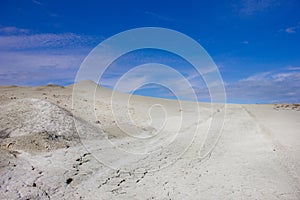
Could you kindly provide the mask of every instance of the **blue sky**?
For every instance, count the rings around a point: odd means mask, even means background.
[[[0,85],[41,85],[52,83],[66,85],[72,83],[83,59],[99,43],[109,37],[123,31],[134,28],[151,26],[168,28],[184,33],[199,42],[211,56],[219,68],[225,84],[228,102],[237,103],[265,103],[288,102],[300,102],[300,0],[287,1],[283,0],[201,1],[129,1],[114,0],[106,1],[65,1],[25,0],[19,1],[9,0],[0,2]],[[114,66],[125,66],[129,67],[137,63],[142,63],[155,60],[184,70],[187,65],[173,55],[157,51],[145,51],[143,52],[136,52],[114,63]],[[111,70],[110,76],[106,76],[102,83],[109,88],[121,71]],[[153,91],[141,90],[139,94],[157,96],[164,96],[165,89]],[[199,100],[207,100],[207,94],[199,92]]]

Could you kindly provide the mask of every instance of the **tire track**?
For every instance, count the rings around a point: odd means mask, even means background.
[[[292,184],[290,185],[295,185],[296,188],[294,190],[295,194],[300,197],[300,181],[297,174],[293,169],[295,168],[295,163],[293,163],[289,158],[288,160],[289,156],[288,153],[285,147],[277,140],[276,140],[272,134],[271,130],[270,130],[260,122],[254,114],[244,106],[241,106],[241,107],[255,122],[260,130],[259,133],[261,133],[269,139],[275,147],[277,149],[276,154],[278,158],[278,160],[284,168],[285,168],[287,173],[292,179],[296,184]]]

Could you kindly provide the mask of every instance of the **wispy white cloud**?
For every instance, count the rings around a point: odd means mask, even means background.
[[[80,52],[76,53],[76,52],[57,51],[53,51],[41,52],[32,51],[30,52],[6,52],[0,54],[0,65],[1,63],[0,72],[3,72],[10,70],[18,71],[16,70],[21,69],[26,69],[32,71],[44,67],[49,67],[53,66],[54,68],[65,69],[72,67],[76,65],[82,61],[84,57],[84,53]],[[87,52],[89,51],[84,51]]]
[[[0,26],[0,34],[3,35],[12,35],[27,34],[31,32],[27,29],[22,28],[18,28],[14,26]]]
[[[288,27],[290,28],[286,28],[285,31],[285,32],[290,33],[295,33],[296,31],[296,27]]]
[[[160,14],[154,12],[146,11],[143,13],[145,14],[152,17],[153,18],[160,20],[169,22],[173,22],[177,21],[176,19]]]
[[[32,0],[33,3],[39,5],[43,5],[40,1],[36,0]]]
[[[234,8],[239,14],[244,15],[248,15],[248,16],[264,12],[270,9],[278,6],[281,5],[281,1],[277,0],[243,0],[238,3],[235,3],[233,6]]]
[[[41,48],[58,48],[62,47],[66,48],[70,48],[86,46],[92,46],[96,44],[99,40],[99,38],[94,38],[96,37],[78,35],[73,33],[51,34],[53,33],[44,33],[42,34],[19,35],[0,35],[0,50],[21,50]]]
[[[226,94],[228,102],[247,103],[264,103],[287,102],[300,102],[300,67],[290,67],[279,70],[262,72],[239,80],[225,83],[219,81],[211,82],[209,88],[207,86],[204,79],[201,75],[195,73],[194,71],[188,72],[181,78],[174,76],[168,79],[171,73],[167,73],[162,71],[156,71],[150,67],[138,73],[131,73],[118,88],[121,91],[129,93],[136,89],[135,86],[142,86],[154,77],[157,84],[162,80],[166,81],[174,88],[176,88],[176,95],[182,99],[189,100],[195,92],[199,101],[208,101],[211,99],[210,92],[213,92],[215,97],[222,96],[222,91],[220,89],[224,83],[226,90]],[[116,71],[101,79],[100,84],[110,88],[113,88],[122,75],[118,71]],[[143,87],[143,90],[151,89],[153,96],[169,98],[174,98],[174,94],[166,92],[166,90],[161,90],[162,87],[158,85]],[[186,84],[187,81],[190,84]]]
[[[294,26],[292,26],[285,29],[285,32],[288,33],[296,33],[300,28],[300,22],[299,22]]]
[[[6,34],[0,34],[0,85],[9,85],[13,84],[20,85],[31,85],[42,84],[46,81],[57,80],[68,80],[64,82],[68,82],[72,76],[74,80],[76,72],[84,58],[89,52],[102,38],[80,35],[72,33],[66,33],[56,34],[50,33],[34,34],[30,31],[20,31],[23,29],[15,28],[2,27]]]
[[[59,51],[46,51],[39,52],[35,51],[27,52],[6,52],[0,51],[0,85],[39,85],[43,84],[48,81],[55,80],[68,80],[65,82],[70,82],[69,79],[73,76],[73,80],[78,69],[85,56],[84,52],[77,52],[79,53],[71,52]]]
[[[269,71],[256,74],[240,80],[231,82],[223,83],[226,89],[227,102],[236,103],[273,103],[300,102],[300,72],[299,68],[295,67],[291,67],[280,70],[274,71]],[[218,96],[218,92],[221,96],[222,92],[214,89],[213,83],[210,87],[211,91],[209,89],[203,80],[201,80],[201,76],[196,76],[191,79],[188,79],[189,83],[191,84],[192,88],[188,88],[181,84],[174,85],[178,88],[178,93],[182,96],[189,96],[192,92],[196,92],[197,98],[201,101],[210,101],[211,97],[209,92],[214,92],[214,96]],[[172,94],[168,94],[164,97],[172,97]],[[222,83],[216,82],[217,86]]]
[[[50,82],[55,82],[55,80],[64,80],[61,82],[72,82],[81,63],[90,50],[104,38],[100,38],[69,33],[53,34],[52,33],[34,34],[30,31],[22,31],[18,28],[11,28],[11,30],[6,27],[0,36],[0,85],[7,85],[15,84],[20,85],[35,85]],[[269,71],[253,75],[235,82],[229,82],[225,84],[228,98],[231,102],[274,102],[278,101],[285,102],[300,102],[300,68],[290,66],[283,70],[275,71]],[[195,92],[200,100],[206,99],[210,99],[209,92],[201,76],[196,75],[192,72],[186,72],[184,80],[172,79],[168,80],[180,96],[187,97]],[[166,79],[169,74],[157,73],[151,71],[143,71],[137,74],[133,74],[133,79],[127,79],[127,84],[121,85],[121,90],[131,92],[133,86],[140,85],[152,79],[148,76],[160,74],[160,79]],[[113,86],[118,80],[126,68],[125,67],[110,71],[110,74],[102,79],[105,86]],[[203,73],[210,73],[210,70],[203,70]],[[190,84],[183,84],[186,80]]]
[[[296,69],[288,68],[281,70],[277,71],[273,71],[263,72],[235,82],[227,83],[226,86],[227,96],[229,101],[240,102],[263,102],[267,103],[284,102],[300,102],[300,71]]]
[[[296,71],[300,70],[300,67],[287,67],[287,70],[291,70],[291,71],[295,70]]]

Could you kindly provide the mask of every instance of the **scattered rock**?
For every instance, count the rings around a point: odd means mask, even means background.
[[[73,180],[72,178],[69,178],[66,180],[66,184],[70,184]]]

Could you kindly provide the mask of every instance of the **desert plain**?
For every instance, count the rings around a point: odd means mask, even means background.
[[[225,107],[216,108],[209,103],[201,103],[145,97],[118,93],[112,98],[113,91],[97,85],[91,81],[82,81],[74,85],[66,86],[51,85],[36,87],[0,86],[0,199],[149,199],[300,199],[300,104],[226,104]],[[214,136],[208,131],[216,127],[211,125],[214,118],[221,120],[217,128],[219,132]],[[72,90],[77,87],[76,96]],[[209,141],[211,136],[214,141]]]

